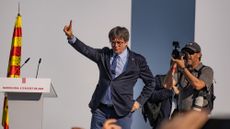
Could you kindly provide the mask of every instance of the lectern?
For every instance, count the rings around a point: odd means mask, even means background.
[[[9,123],[10,129],[42,129],[43,127],[42,123],[43,117],[43,109],[44,107],[43,102],[43,98],[46,97],[57,97],[57,95],[52,84],[51,79],[41,78],[0,78],[0,92],[5,93],[8,97]]]

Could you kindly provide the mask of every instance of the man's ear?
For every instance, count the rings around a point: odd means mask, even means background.
[[[199,60],[201,60],[202,54],[200,51],[198,54],[197,52],[197,58],[198,56]]]
[[[199,57],[203,56],[202,55],[201,51],[200,53],[199,51]]]

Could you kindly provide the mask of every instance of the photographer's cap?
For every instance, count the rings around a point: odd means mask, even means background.
[[[187,43],[183,49],[190,49],[195,52],[201,52],[201,49],[199,45],[197,44],[199,43],[194,42],[190,42],[188,43]]]

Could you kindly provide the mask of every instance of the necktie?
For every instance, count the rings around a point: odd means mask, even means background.
[[[116,74],[117,60],[119,56],[117,54],[113,57],[112,62],[110,66],[110,68],[112,75],[112,79],[114,79]],[[112,105],[111,91],[111,87],[109,86],[102,101],[102,103],[109,105]]]
[[[113,58],[110,68],[112,75],[113,78],[115,78],[116,72],[117,60],[119,56],[116,54]]]

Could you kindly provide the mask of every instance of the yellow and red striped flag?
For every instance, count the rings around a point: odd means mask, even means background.
[[[8,106],[8,98],[6,95],[4,98],[3,112],[2,119],[2,125],[4,129],[9,129],[9,119]]]
[[[19,77],[20,75],[20,69],[21,55],[22,33],[22,19],[20,15],[21,14],[18,14],[15,24],[14,31],[12,39],[11,49],[9,58],[8,69],[7,77]]]
[[[8,68],[7,77],[16,78],[20,77],[20,73],[21,57],[21,53],[22,35],[22,19],[20,14],[18,13],[15,24],[14,29],[12,40],[11,49],[9,59]],[[9,118],[8,103],[8,99],[7,94],[5,94],[4,103],[2,119],[2,125],[4,128],[5,129],[9,129]]]

